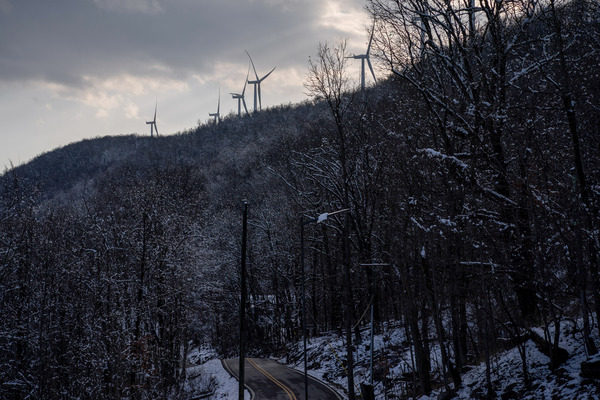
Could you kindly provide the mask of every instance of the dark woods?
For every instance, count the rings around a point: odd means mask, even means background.
[[[600,105],[600,9],[597,1],[418,1],[370,0],[366,7],[376,20],[372,55],[391,76],[363,92],[351,83],[345,41],[321,45],[310,61],[306,87],[313,100],[304,104],[274,108],[249,117],[228,116],[219,125],[207,124],[175,136],[101,138],[70,145],[3,173],[0,191],[0,398],[129,398],[134,399],[183,398],[188,351],[207,343],[224,356],[234,356],[237,347],[242,198],[249,200],[248,285],[248,350],[269,355],[301,337],[301,299],[299,218],[349,208],[322,223],[304,226],[308,327],[311,335],[334,330],[344,337],[349,355],[361,337],[358,329],[352,331],[364,309],[373,302],[377,324],[394,320],[405,333],[414,359],[406,361],[411,382],[409,395],[431,392],[433,386],[459,387],[466,366],[482,362],[488,367],[482,387],[489,397],[494,393],[492,356],[508,344],[521,350],[523,382],[528,383],[526,341],[531,326],[543,327],[553,369],[565,359],[558,346],[561,323],[575,321],[590,355],[596,352],[600,306],[599,275]],[[440,365],[432,364],[432,347],[439,349]]]

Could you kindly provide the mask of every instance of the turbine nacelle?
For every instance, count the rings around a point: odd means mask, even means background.
[[[254,85],[254,112],[257,113],[257,98],[258,100],[258,107],[261,111],[262,109],[261,83],[274,71],[276,67],[275,67],[268,73],[261,78],[260,79],[258,75],[255,66],[251,57],[246,49],[246,54],[248,55],[251,64],[255,74],[256,79],[252,81],[246,81],[250,84]]]
[[[156,123],[157,105],[157,101],[155,105],[155,110],[154,117],[152,121],[146,121],[146,124],[151,126],[151,137],[153,137],[154,130],[156,131],[156,135],[158,138],[158,131]]]
[[[242,93],[241,94],[237,93],[230,93],[233,99],[239,100],[238,101],[238,117],[242,116],[241,115],[241,107],[242,103],[247,114],[249,115],[246,104],[245,99],[245,92],[248,81],[249,73],[249,69],[248,67],[247,77],[246,77]]]
[[[375,25],[373,23],[373,27],[371,33],[369,42],[366,53],[364,54],[353,55],[346,58],[351,58],[361,60],[361,90],[365,90],[365,60],[370,70],[375,83],[377,82],[374,71],[370,59],[370,51],[374,33],[374,29]]]

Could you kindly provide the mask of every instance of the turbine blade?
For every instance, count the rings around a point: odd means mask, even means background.
[[[155,106],[155,110],[154,117],[153,121],[155,122],[156,120],[157,106],[157,102],[156,100]]]
[[[248,68],[247,76],[245,81],[243,90],[241,96],[243,97],[245,93],[246,87],[246,86],[248,82],[249,73],[250,69]],[[249,66],[250,68],[250,65]]]
[[[243,103],[245,111],[246,111],[247,115],[249,115],[249,114],[246,104],[245,99],[242,97],[241,99]]]
[[[274,67],[271,71],[262,78],[260,80],[261,82],[267,78],[275,69],[277,67]]]
[[[373,77],[373,78],[376,84],[376,82],[377,82],[374,71],[372,65],[370,61],[370,58],[367,58],[367,62]]]
[[[154,127],[156,132],[157,137],[159,135],[158,130],[156,123],[154,123]]]
[[[374,21],[372,29],[368,46],[366,54],[368,58],[368,55],[369,57],[372,42],[374,33],[375,23]]]
[[[259,79],[252,59],[250,55],[247,51],[248,50],[245,50],[247,55],[248,55],[249,58],[253,68],[257,80]]]

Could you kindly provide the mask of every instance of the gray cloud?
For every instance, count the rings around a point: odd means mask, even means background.
[[[7,0],[0,0],[0,13],[4,14],[5,15],[9,15],[12,10],[13,7],[11,3]]]
[[[0,81],[42,79],[69,85],[81,85],[83,75],[107,76],[122,73],[151,76],[157,72],[157,65],[167,66],[171,76],[186,76],[193,72],[209,71],[217,61],[245,63],[243,50],[247,49],[257,56],[257,64],[261,55],[281,66],[296,64],[300,58],[305,60],[321,38],[315,24],[325,3],[321,0],[289,1],[266,0],[242,1],[236,0],[194,1],[176,0],[160,3],[156,0],[62,0],[50,2],[25,0],[16,3],[10,13],[2,17],[0,28]]]
[[[157,14],[163,11],[163,9],[157,0],[93,0],[96,5],[101,9],[115,12],[132,13],[153,14]]]
[[[361,11],[365,0],[17,0],[0,0],[0,117],[3,121],[1,164],[7,159],[27,159],[45,149],[85,137],[107,134],[137,132],[146,128],[143,118],[150,117],[155,99],[159,100],[159,121],[165,133],[190,127],[213,111],[220,82],[223,113],[236,107],[227,93],[241,90],[248,65],[245,49],[251,53],[260,75],[276,66],[277,70],[263,86],[263,106],[304,99],[302,84],[309,55],[314,54],[320,41],[334,41],[336,37],[350,37],[359,52],[367,40],[363,27],[368,24],[366,13]]]

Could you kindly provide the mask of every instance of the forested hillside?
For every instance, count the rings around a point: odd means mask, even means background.
[[[599,230],[600,184],[600,6],[596,0],[550,1],[420,1],[368,0],[365,5],[375,20],[373,50],[389,77],[363,91],[351,84],[345,40],[319,45],[309,63],[306,87],[312,99],[303,104],[277,107],[243,118],[230,115],[219,123],[203,124],[175,135],[149,138],[136,135],[85,140],[41,155],[29,163],[6,171],[0,178],[0,398],[156,399],[181,398],[187,354],[195,346],[210,345],[225,357],[237,353],[239,325],[242,201],[249,202],[247,331],[249,353],[271,354],[302,337],[300,225],[304,223],[304,261],[309,335],[335,331],[345,339],[345,365],[352,378],[354,345],[361,340],[358,321],[369,304],[374,304],[376,323],[399,322],[411,347],[412,360],[400,360],[410,369],[414,395],[427,394],[436,386],[460,387],[469,365],[486,362],[485,394],[494,396],[492,355],[510,345],[521,349],[523,382],[529,382],[526,341],[531,327],[544,327],[552,370],[565,360],[559,348],[561,324],[573,320],[589,355],[595,354],[600,328]],[[347,209],[319,223],[307,223],[319,215]],[[432,366],[432,345],[439,349],[441,365]],[[348,398],[355,399],[353,381],[348,379]]]

